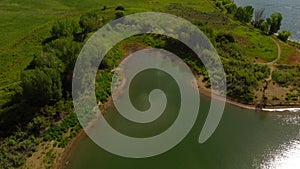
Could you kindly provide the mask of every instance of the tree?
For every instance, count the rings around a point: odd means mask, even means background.
[[[285,42],[287,41],[289,36],[291,36],[291,32],[287,31],[288,30],[283,30],[283,31],[279,33],[278,38]]]
[[[260,28],[265,34],[269,35],[270,33],[270,29],[272,22],[271,18],[267,18],[266,21],[265,21],[261,24]]]
[[[249,22],[250,22],[253,16],[254,8],[251,6],[245,6],[244,9],[245,14],[243,15],[245,15],[244,18],[244,22],[248,23]]]
[[[242,21],[244,14],[244,12],[243,7],[238,7],[234,16],[236,18],[241,21]]]
[[[236,11],[237,7],[236,4],[232,3],[231,3],[224,5],[225,9],[226,7],[227,13],[232,14]]]
[[[281,24],[283,18],[281,14],[282,13],[273,13],[270,17],[270,27],[269,34],[273,34],[276,33],[280,30]]]
[[[89,12],[89,13],[82,15],[80,18],[79,24],[82,29],[83,29],[83,33],[87,34],[87,33],[95,31],[101,27],[101,21],[98,16],[97,13],[93,12]]]
[[[37,68],[41,68],[41,69],[46,67],[51,68],[53,68],[60,71],[61,72],[63,72],[63,69],[64,65],[61,60],[57,58],[54,54],[50,53],[42,53],[44,54],[36,55],[35,55],[33,60],[31,62],[28,68],[33,69]]]
[[[21,85],[23,89],[23,95],[28,103],[32,105],[37,106],[51,105],[58,101],[62,98],[62,87],[61,76],[59,72],[57,70],[49,68],[43,68],[45,69],[40,69],[28,70],[23,72],[21,78]]]
[[[48,44],[47,45],[45,48],[46,52],[51,52],[63,62],[66,66],[66,68],[71,67],[71,69],[73,69],[73,65],[75,64],[77,57],[81,50],[82,45],[80,43],[72,41],[69,39],[57,39]]]
[[[251,6],[245,6],[244,8],[242,7],[238,7],[234,16],[235,16],[235,19],[236,17],[239,21],[247,23],[250,22],[253,16],[253,14],[254,8]]]
[[[258,9],[260,10],[255,10],[254,21],[253,23],[254,27],[259,28],[260,28],[262,23],[264,22],[264,17],[265,19],[264,13],[265,9]]]
[[[71,36],[77,33],[79,30],[80,29],[78,24],[73,21],[67,20],[58,20],[57,23],[56,21],[52,27],[50,32],[52,37],[55,38],[66,37]]]

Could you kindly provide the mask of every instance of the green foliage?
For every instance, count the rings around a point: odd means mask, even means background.
[[[268,18],[266,19],[268,20],[262,23],[261,24],[260,28],[263,33],[268,34],[269,34],[270,26],[270,19]]]
[[[58,58],[66,65],[70,65],[70,68],[73,69],[73,67],[71,67],[75,64],[77,57],[81,50],[82,46],[82,44],[78,42],[73,41],[69,39],[63,38],[61,38],[53,41],[45,45],[44,50],[45,52],[54,54],[57,58]]]
[[[43,134],[43,138],[45,141],[49,141],[54,140],[58,142],[59,142],[58,145],[60,147],[65,147],[69,140],[75,136],[76,134],[73,133],[77,133],[81,128],[76,115],[75,113],[72,113],[64,119],[60,125],[56,126],[54,126],[49,129]],[[67,132],[70,128],[71,129],[71,133],[69,136],[63,137],[63,134]]]
[[[203,32],[210,40],[214,38],[214,31],[212,27],[208,26],[207,26],[200,27],[200,30],[203,31]]]
[[[266,21],[261,24],[261,30],[267,34],[270,34],[271,35],[278,32],[280,30],[281,24],[281,23],[283,19],[282,15],[279,13],[273,13],[270,17],[266,19]]]
[[[89,13],[82,15],[80,18],[79,24],[85,34],[91,32],[95,31],[99,29],[101,27],[102,23],[97,13],[95,12],[89,12]]]
[[[235,18],[236,18],[240,21],[242,22],[249,23],[251,20],[253,16],[254,8],[251,6],[246,6],[244,7],[238,7],[235,14],[234,13]]]
[[[290,93],[290,92],[286,94],[286,96],[285,100],[288,101],[297,101],[299,97],[299,94],[295,93]]]
[[[96,92],[96,96],[97,100],[101,101],[102,103],[107,101],[108,98],[111,94],[111,87],[112,75],[109,70],[104,70],[100,72],[99,72],[96,79],[96,84],[95,88]]]
[[[300,79],[300,66],[286,66],[280,65],[282,66],[278,66],[278,70],[274,71],[272,74],[272,79],[281,86],[285,87],[289,87],[296,88],[296,89],[300,87],[299,83]]]
[[[115,19],[118,19],[124,16],[125,16],[125,12],[123,11],[117,11],[115,14]]]
[[[57,39],[45,45],[44,50],[47,53],[51,53],[51,54],[56,56],[57,60],[61,60],[63,64],[62,68],[62,82],[64,90],[64,96],[68,97],[69,93],[71,93],[71,86],[73,71],[78,55],[80,52],[83,44],[79,42],[72,41],[71,39],[67,39],[63,38],[64,39]]]
[[[45,69],[40,69],[28,70],[23,72],[22,75],[21,81],[22,81],[21,85],[23,89],[23,95],[24,99],[29,103],[27,104],[38,106],[51,105],[58,101],[62,98],[62,85],[60,72],[55,69],[49,68],[43,68]]]
[[[217,52],[218,50],[219,55],[225,58],[236,59],[245,61],[246,59],[243,57],[242,56],[240,51],[238,48],[237,44],[235,43],[235,39],[232,34],[228,33],[218,33],[214,40],[216,42],[215,46],[217,47]]]
[[[224,60],[223,62],[225,71],[227,75],[227,93],[230,97],[249,103],[253,102],[255,97],[254,90],[258,85],[258,82],[268,77],[270,70],[266,65],[264,65],[254,64],[246,61],[230,60]]]
[[[42,116],[37,116],[39,117],[35,117],[28,125],[29,129],[35,132],[36,133],[38,133],[42,131],[51,124],[50,123],[48,120],[47,120]]]
[[[288,30],[283,30],[283,31],[279,33],[278,38],[283,41],[286,42],[288,39],[290,35],[291,37],[291,32],[287,31]]]
[[[33,69],[37,68],[42,69],[46,67],[48,68],[52,68],[58,70],[60,71],[58,72],[63,72],[64,68],[64,65],[62,61],[53,54],[49,53],[44,53],[40,55],[35,55],[34,58],[30,64],[28,68]]]
[[[221,32],[223,33],[219,33],[216,37],[216,42],[225,43],[234,43],[235,41],[235,39],[232,34],[225,33]]]
[[[117,6],[115,10],[120,10],[124,11],[125,9],[122,5],[118,5],[120,6]]]
[[[143,42],[147,44],[149,46],[157,48],[161,48],[165,47],[166,43],[161,37],[152,35],[145,35],[143,38]]]
[[[280,30],[281,24],[283,18],[281,14],[279,13],[273,13],[270,17],[270,22],[269,20],[270,26],[270,28],[269,33],[271,34],[276,33]]]
[[[233,3],[229,3],[225,5],[224,6],[227,11],[227,13],[232,14],[234,14],[235,13],[237,9],[237,5]]]
[[[52,37],[54,38],[58,38],[67,37],[71,36],[75,34],[80,30],[79,26],[76,22],[68,20],[58,20],[52,27],[50,32]]]
[[[25,132],[21,131],[17,131],[17,132],[1,141],[0,148],[0,159],[1,157],[0,164],[1,168],[5,169],[8,168],[15,168],[19,167],[25,163],[26,159],[26,157],[31,155],[35,150],[34,147],[38,144],[38,140],[33,136],[28,134]]]
[[[114,68],[119,65],[119,60],[124,56],[124,52],[123,51],[120,47],[121,46],[116,46],[115,48],[109,51],[103,59],[100,66],[101,69],[105,69],[103,68],[110,70]]]

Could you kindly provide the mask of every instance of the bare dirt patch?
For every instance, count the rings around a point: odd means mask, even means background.
[[[32,156],[27,159],[26,162],[20,169],[47,169],[52,167],[52,164],[57,162],[58,160],[57,156],[58,157],[61,156],[65,148],[53,147],[54,141],[50,141],[52,142],[44,142],[37,147],[37,151],[36,152],[32,154]]]
[[[300,63],[300,52],[296,50],[293,52],[292,52],[290,56],[289,56],[287,61],[289,65],[298,65],[296,64]]]
[[[137,44],[132,44],[124,45],[123,48],[125,52],[125,55],[124,56],[126,57],[131,54],[137,51],[147,48],[148,47],[140,43],[135,43]]]
[[[284,88],[280,86],[272,81],[271,81],[268,86],[268,87],[265,92],[265,94],[267,97],[267,101],[268,105],[279,105],[285,103],[285,100],[286,94],[289,90],[288,88]]]
[[[249,42],[242,37],[238,37],[237,39],[237,43],[244,46],[248,46],[249,44]]]

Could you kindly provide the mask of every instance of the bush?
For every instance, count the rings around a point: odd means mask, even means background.
[[[283,86],[287,86],[289,85],[289,81],[291,80],[293,75],[290,72],[286,71],[288,72],[278,71],[274,71],[272,74],[272,79],[279,84]]]
[[[50,123],[47,119],[41,116],[37,116],[39,117],[35,117],[28,125],[28,127],[36,133],[38,133],[42,131],[51,124]]]
[[[124,11],[126,9],[122,6],[120,5],[118,6],[117,6],[115,10],[120,10]]]
[[[98,16],[96,12],[89,12],[89,13],[82,15],[80,18],[79,24],[82,29],[83,29],[83,33],[85,33],[86,34],[97,30],[101,27],[102,23]]]
[[[232,14],[236,11],[237,7],[236,4],[232,3],[228,3],[230,4],[227,4],[224,6],[227,11],[227,13]]]
[[[244,8],[242,7],[238,7],[236,11],[234,17],[235,15],[235,19],[236,17],[239,21],[247,23],[251,21],[253,15],[254,9],[252,6],[245,6]]]
[[[235,42],[235,37],[234,39],[233,35],[226,33],[219,33],[216,38],[216,40],[215,38],[216,42],[228,43],[228,42],[233,43]]]
[[[291,37],[291,32],[287,31],[288,30],[283,30],[283,31],[279,33],[278,38],[283,41],[286,42],[288,39],[290,35]]]
[[[119,11],[115,13],[115,19],[118,19],[124,16],[125,16],[125,12],[121,11]]]
[[[58,20],[52,27],[50,32],[52,37],[54,38],[67,37],[68,37],[77,33],[80,29],[79,25],[73,21],[67,20]]]
[[[43,68],[45,69],[40,69],[28,70],[22,73],[21,82],[22,80],[21,85],[23,89],[23,96],[27,102],[31,105],[36,106],[40,106],[51,105],[55,103],[61,99],[62,97],[62,84],[60,72],[55,69],[47,68]]]

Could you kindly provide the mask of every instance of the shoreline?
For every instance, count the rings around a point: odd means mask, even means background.
[[[67,146],[63,148],[63,153],[58,156],[56,161],[53,164],[51,168],[52,169],[64,169],[69,165],[69,161],[68,159],[70,155],[70,153],[73,149],[76,144],[80,143],[80,140],[83,139],[86,134],[82,128],[75,137],[70,140],[67,144]]]
[[[247,104],[239,102],[227,96],[225,102],[232,105],[239,107],[239,108],[251,110],[269,112],[300,112],[300,106],[296,107],[297,106],[287,105],[282,105],[274,106],[276,105],[269,106],[263,107],[265,108],[258,108],[256,105],[252,104]],[[199,93],[206,96],[211,98],[211,96],[212,92],[211,89],[205,87],[205,83],[202,82],[202,77],[199,77],[197,81],[198,85]],[[216,99],[224,99],[223,97],[219,96],[220,97]]]
[[[83,127],[77,134],[77,135],[68,142],[66,146],[63,150],[62,154],[58,155],[57,159],[53,164],[51,168],[52,169],[66,169],[70,163],[70,154],[75,147],[80,143],[80,141],[86,137],[88,137]],[[107,112],[108,108],[114,103],[111,95],[105,103],[103,103],[99,102],[98,105],[103,111],[101,112],[104,117]],[[99,114],[95,113],[95,119],[94,119],[88,123],[89,124],[85,127],[87,130],[94,127],[95,120],[96,122],[97,120],[97,116],[98,118]]]

